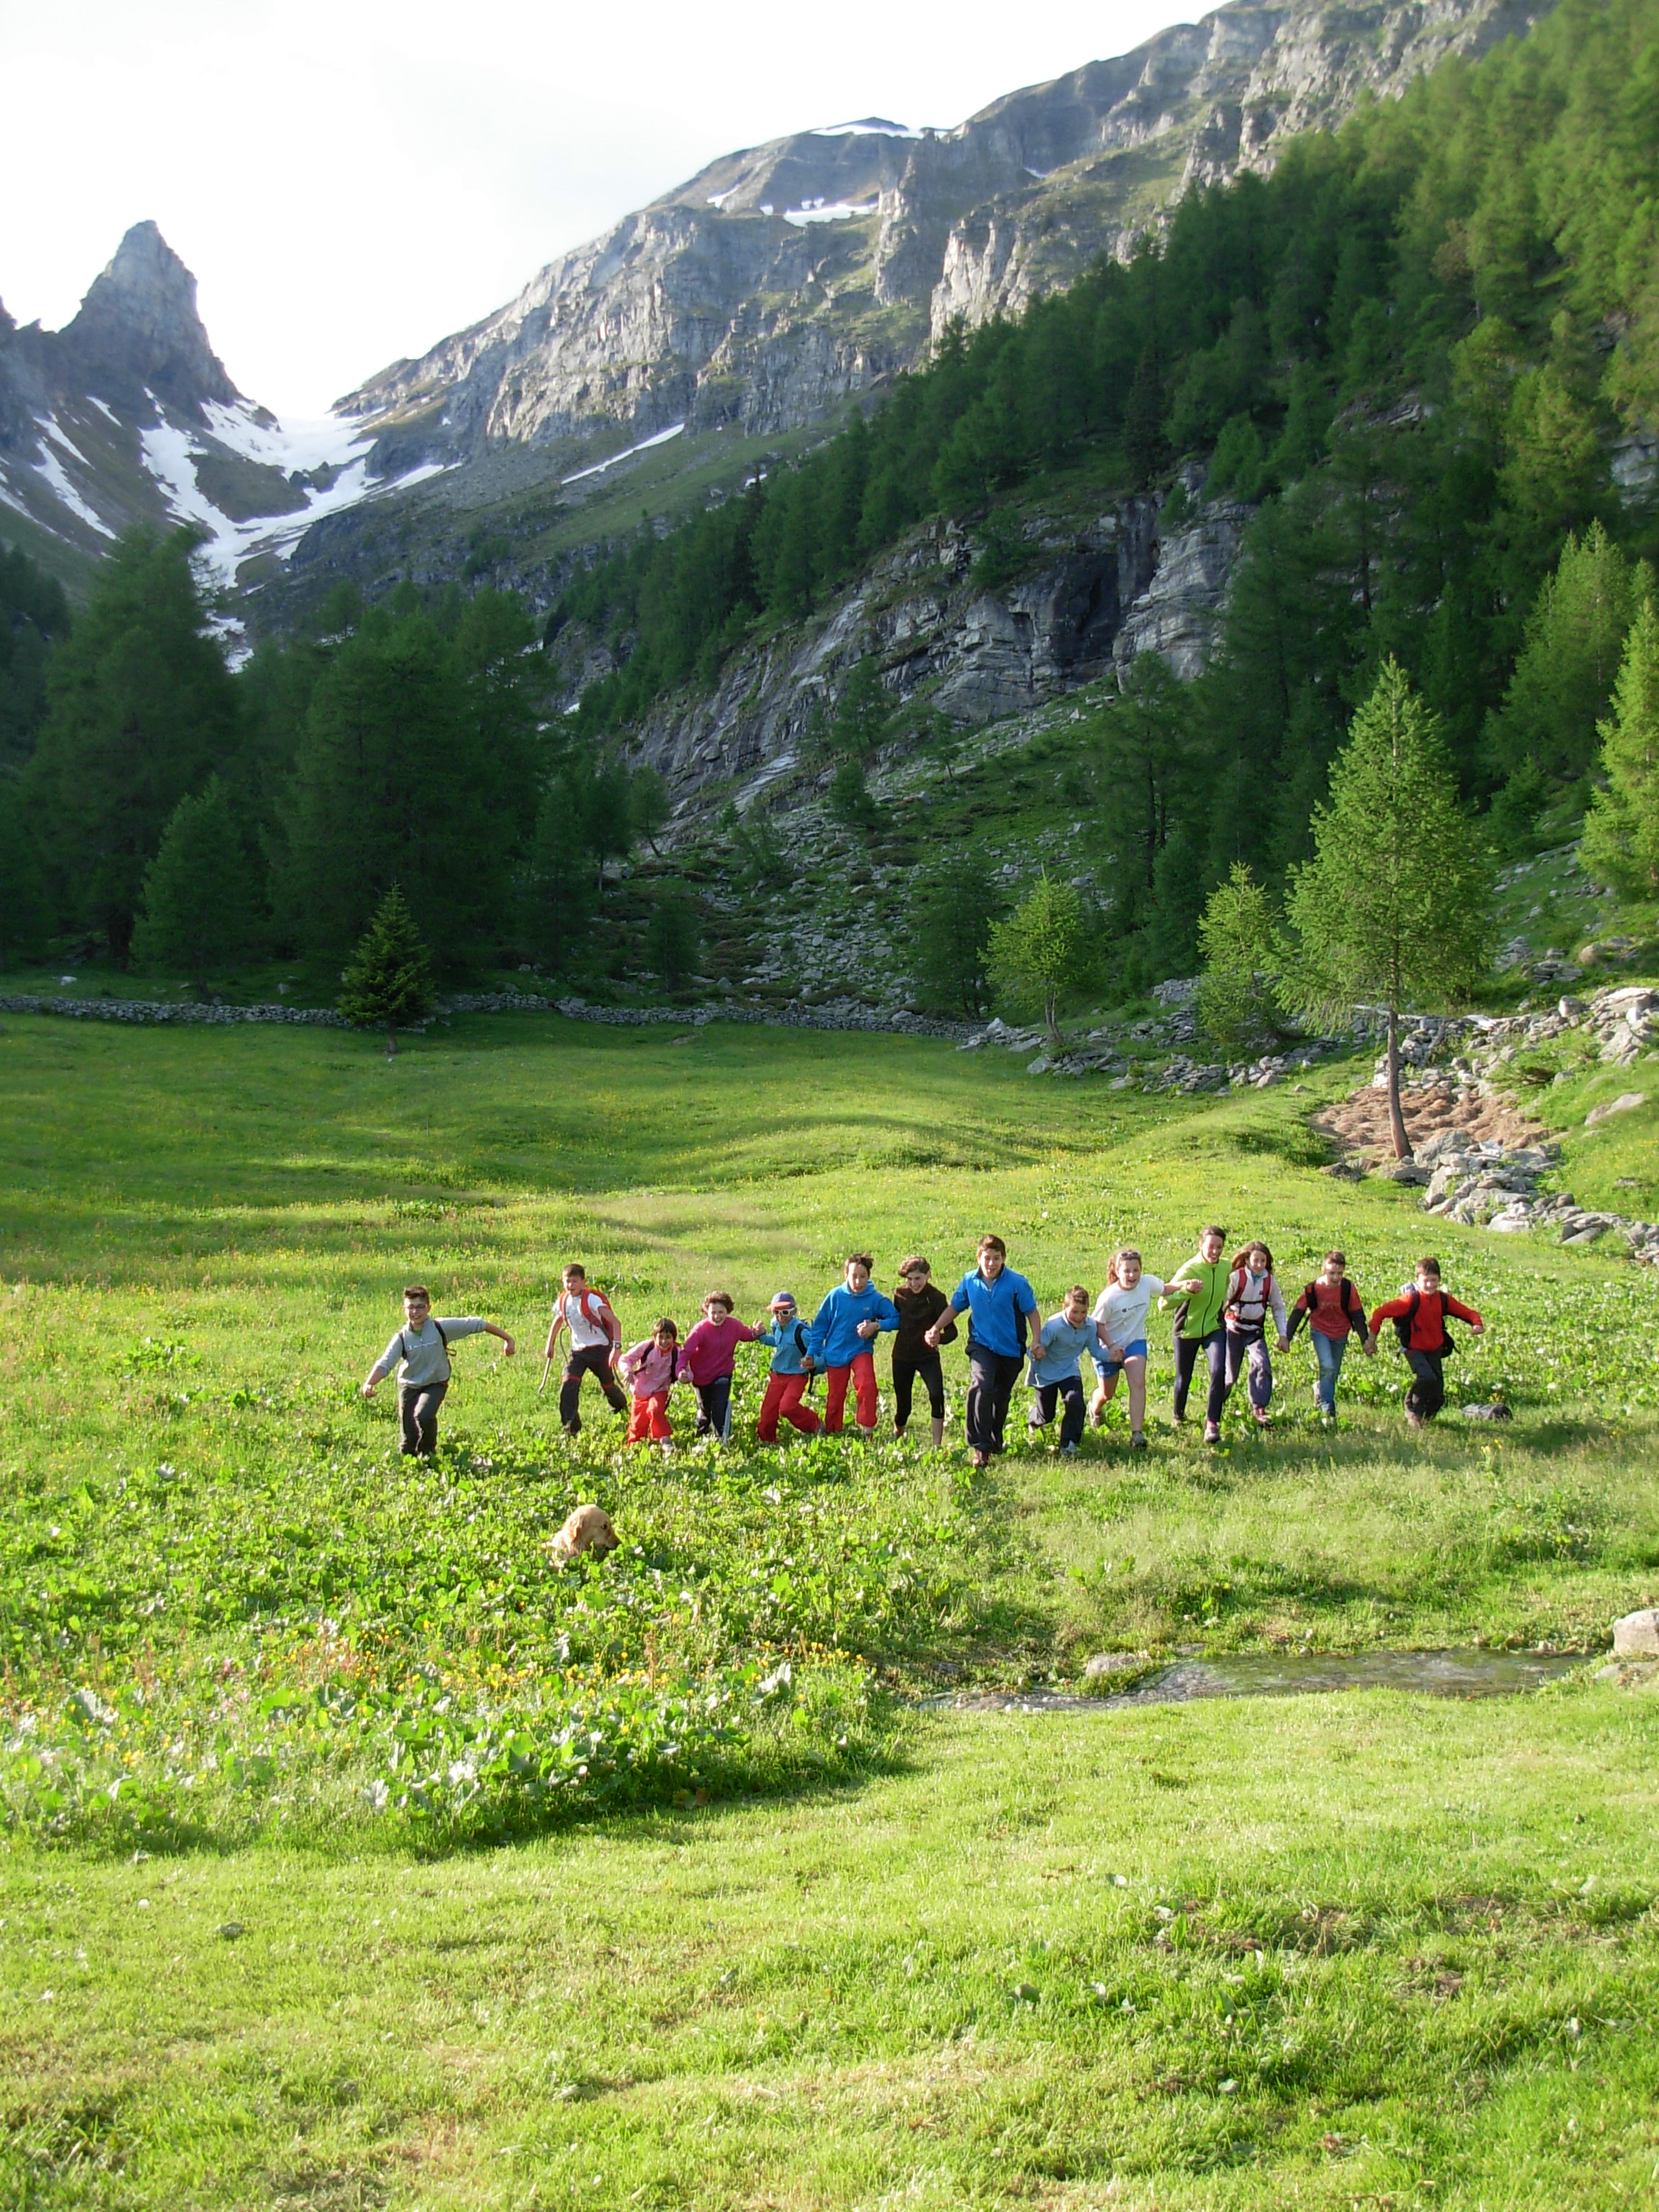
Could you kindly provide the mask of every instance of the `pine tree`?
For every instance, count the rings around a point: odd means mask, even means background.
[[[182,799],[170,818],[144,879],[143,906],[133,939],[133,957],[141,967],[185,972],[200,991],[209,978],[248,947],[253,923],[249,864],[237,821],[223,788],[216,776],[201,793]]]
[[[568,775],[550,782],[538,812],[532,848],[521,884],[521,921],[531,947],[559,974],[573,975],[586,941],[594,902],[581,781]]]
[[[388,1058],[397,1052],[397,1027],[420,1019],[430,1006],[430,966],[428,952],[400,888],[394,884],[385,894],[344,971],[337,1009],[356,1026],[386,1026]]]
[[[40,824],[43,854],[69,918],[102,931],[118,963],[128,959],[144,877],[176,805],[231,757],[238,738],[238,699],[219,641],[211,633],[190,566],[197,538],[187,529],[161,538],[141,529],[124,537],[97,574],[90,604],[47,664],[49,712],[26,779],[32,815]]]
[[[918,884],[913,945],[916,979],[922,989],[924,1003],[953,1014],[983,1015],[989,1008],[988,939],[992,923],[1002,918],[1003,901],[995,882],[974,859],[965,856],[961,861],[943,864]]]
[[[1089,943],[1081,898],[1073,885],[1050,878],[1045,872],[1009,921],[993,922],[988,933],[988,970],[992,982],[1013,1010],[1038,1009],[1053,1042],[1061,1043],[1056,1015],[1061,995],[1081,984],[1089,972]]]
[[[1612,716],[1601,724],[1601,762],[1608,786],[1595,792],[1586,819],[1582,846],[1583,863],[1592,874],[1629,897],[1648,899],[1659,894],[1659,620],[1650,602],[1644,602],[1631,629],[1614,691]]]
[[[1292,871],[1286,911],[1293,931],[1279,988],[1280,1003],[1296,1017],[1334,1023],[1347,1018],[1356,1000],[1381,1000],[1387,1014],[1389,1110],[1396,1158],[1412,1156],[1400,1102],[1398,1028],[1400,1012],[1425,1000],[1453,1002],[1468,995],[1484,964],[1491,880],[1485,856],[1462,808],[1436,724],[1391,658],[1353,722],[1348,742],[1332,767],[1329,796],[1312,817],[1313,859]]]
[[[1245,865],[1235,863],[1228,881],[1212,892],[1197,927],[1204,965],[1197,999],[1200,1026],[1219,1050],[1230,1057],[1260,1047],[1273,1035],[1271,966],[1274,930],[1267,893]]]
[[[647,929],[646,950],[651,966],[671,992],[678,990],[696,971],[701,949],[701,934],[696,908],[684,885],[668,883],[655,892]]]
[[[0,781],[0,970],[16,960],[27,961],[42,957],[50,927],[47,906],[38,855],[19,807],[15,781]]]
[[[1651,574],[1628,561],[1596,520],[1580,538],[1570,533],[1553,573],[1541,585],[1527,622],[1525,639],[1500,709],[1488,720],[1484,744],[1490,769],[1516,788],[1504,810],[1504,819],[1535,811],[1553,785],[1584,776],[1596,759],[1599,724],[1607,714],[1627,632],[1638,605],[1651,592]]]

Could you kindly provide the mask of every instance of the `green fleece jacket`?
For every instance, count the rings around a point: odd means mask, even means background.
[[[1176,1272],[1176,1276],[1191,1279],[1200,1285],[1189,1297],[1186,1318],[1180,1331],[1184,1339],[1202,1339],[1221,1325],[1231,1273],[1231,1261],[1224,1257],[1212,1264],[1196,1255]],[[1160,1310],[1180,1301],[1184,1295],[1172,1282],[1171,1286],[1160,1303]]]

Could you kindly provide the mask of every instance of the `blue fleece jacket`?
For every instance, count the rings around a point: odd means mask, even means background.
[[[848,1366],[860,1352],[872,1351],[874,1340],[861,1338],[857,1332],[860,1322],[874,1319],[882,1332],[896,1329],[900,1317],[892,1302],[870,1285],[856,1295],[843,1284],[836,1287],[824,1298],[811,1328],[808,1344],[819,1366]]]
[[[805,1371],[801,1347],[802,1342],[811,1350],[811,1329],[795,1312],[775,1322],[770,1328],[758,1332],[755,1340],[775,1348],[769,1370],[774,1374],[792,1375]]]

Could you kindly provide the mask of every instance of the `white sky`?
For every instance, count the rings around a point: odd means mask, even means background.
[[[199,279],[199,306],[214,345],[241,391],[283,412],[310,416],[390,361],[424,348],[507,301],[540,265],[728,151],[799,128],[876,113],[913,125],[951,125],[1005,92],[1130,48],[1182,14],[1178,0],[1049,0],[1033,15],[1000,0],[893,0],[872,11],[726,0],[716,9],[637,0],[626,8],[561,0],[407,1],[392,9],[292,0],[0,0],[0,298],[18,321],[61,327],[131,223],[150,216]]]

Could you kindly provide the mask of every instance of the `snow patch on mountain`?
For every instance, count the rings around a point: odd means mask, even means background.
[[[785,210],[784,222],[802,228],[811,223],[833,222],[867,216],[875,212],[879,204],[876,199],[861,204],[841,201],[826,204],[822,198],[804,204],[800,208]]]
[[[643,452],[666,443],[680,435],[686,427],[683,421],[597,464],[562,478],[562,485],[567,485],[605,473],[611,469]]]
[[[139,432],[143,464],[161,488],[174,518],[197,525],[206,535],[197,557],[204,579],[220,587],[232,586],[243,562],[266,553],[286,562],[303,533],[319,519],[385,494],[412,488],[457,464],[427,462],[393,479],[371,479],[366,456],[369,444],[354,417],[284,424],[273,417],[259,422],[253,410],[208,403],[205,410],[217,441],[252,461],[298,473],[331,469],[337,471],[326,488],[306,485],[306,506],[294,512],[236,521],[225,514],[201,489],[195,464],[207,455],[198,437],[168,419],[157,406],[157,422]]]
[[[870,135],[917,141],[927,135],[924,130],[900,125],[886,119],[872,118],[812,129],[807,135],[818,137],[836,137]]]
[[[84,468],[86,460],[52,418],[37,418],[44,436],[33,467],[45,480],[54,497],[80,520],[105,538],[112,539],[115,534],[90,506],[70,479],[58,453],[45,441],[52,439]]]

